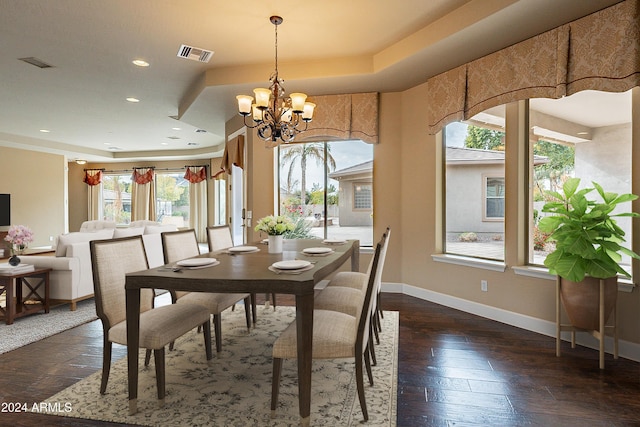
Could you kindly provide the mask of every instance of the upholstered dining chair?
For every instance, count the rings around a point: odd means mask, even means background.
[[[363,293],[366,288],[368,277],[373,273],[375,282],[372,305],[372,320],[370,326],[370,337],[375,336],[378,345],[381,320],[381,312],[379,300],[381,287],[381,277],[390,235],[390,228],[387,228],[381,241],[384,241],[376,270],[372,272],[373,264],[373,258],[370,262],[366,273],[357,273],[344,274],[340,273],[329,282],[328,286],[318,292],[314,299],[314,308],[319,309],[338,311],[347,314],[358,317],[362,307]],[[377,365],[374,346],[370,346],[370,354],[373,365]]]
[[[381,293],[381,280],[386,258],[391,231],[390,227],[387,227],[384,234],[386,237],[384,246],[383,246],[376,276],[376,297],[374,303],[374,308],[375,316],[372,322],[374,327],[373,330],[376,336],[376,340],[379,344],[379,338],[378,333],[381,329],[381,319],[383,315],[380,303]],[[370,262],[367,273],[353,272],[346,271],[337,273],[328,283],[327,288],[339,287],[340,288],[344,287],[358,289],[362,291],[366,285],[366,277],[372,267]],[[339,290],[338,291],[328,292],[319,300],[318,304],[340,299],[336,296],[328,296],[331,294],[337,294],[344,293],[345,298],[351,295],[351,291]]]
[[[228,225],[223,225],[219,226],[211,226],[207,227],[207,235],[209,251],[214,252],[220,251],[234,246],[231,230]],[[251,293],[251,304],[253,316],[253,322],[255,325],[257,312],[256,307],[256,297],[255,293]],[[276,300],[275,292],[272,295],[272,302],[275,309]]]
[[[206,307],[213,316],[216,348],[217,353],[221,351],[222,342],[221,313],[226,309],[238,302],[244,300],[247,328],[250,329],[251,325],[251,299],[249,294],[239,293],[221,293],[187,292],[178,291],[172,293],[172,300],[179,305],[193,304]],[[194,229],[165,232],[161,234],[164,253],[164,257],[165,265],[196,256],[200,254],[197,238]]]
[[[111,365],[112,343],[126,345],[126,324],[125,281],[127,273],[148,269],[147,260],[141,235],[114,239],[90,241],[90,250],[92,263],[96,310],[103,326],[103,366],[100,393],[105,394]],[[139,329],[140,347],[148,349],[145,365],[149,364],[150,349],[154,354],[158,398],[163,404],[165,393],[165,346],[191,330],[203,326],[207,361],[212,359],[211,345],[210,316],[208,311],[205,307],[185,305],[167,305],[153,308],[154,293],[152,289],[142,289],[141,294],[140,323]]]
[[[312,353],[312,359],[326,359],[355,358],[356,382],[360,405],[365,421],[369,420],[364,390],[364,375],[362,366],[364,362],[369,380],[369,384],[373,386],[373,380],[369,356],[370,340],[370,323],[372,316],[372,306],[375,289],[375,274],[385,236],[382,241],[377,244],[372,261],[372,268],[368,275],[360,315],[356,317],[343,313],[329,310],[314,309],[313,318]],[[295,320],[283,331],[273,344],[273,372],[271,406],[272,414],[276,410],[278,398],[280,378],[282,370],[283,359],[297,358],[297,326]]]

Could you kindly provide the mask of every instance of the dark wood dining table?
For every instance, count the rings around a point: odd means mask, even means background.
[[[212,257],[218,260],[219,264],[211,267],[190,269],[184,268],[178,271],[173,271],[165,266],[127,274],[125,287],[126,293],[129,413],[134,415],[137,411],[140,289],[147,288],[200,292],[253,293],[278,293],[295,295],[297,332],[299,400],[299,410],[302,426],[310,423],[313,312],[314,302],[314,286],[329,275],[337,270],[350,258],[352,271],[359,271],[359,240],[346,240],[344,244],[326,245],[335,251],[331,254],[323,256],[311,256],[301,253],[303,249],[311,247],[324,247],[321,239],[299,239],[297,240],[285,240],[283,253],[276,254],[269,253],[267,245],[260,243],[251,243],[260,250],[249,253],[231,254],[227,250],[203,254],[199,257]],[[312,268],[299,274],[276,273],[268,269],[275,261],[304,259],[314,263]]]

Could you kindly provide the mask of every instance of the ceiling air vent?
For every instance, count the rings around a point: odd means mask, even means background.
[[[42,61],[34,57],[26,57],[24,58],[17,58],[20,60],[29,64],[33,65],[42,69],[47,68],[52,68],[53,66]]]
[[[210,59],[214,52],[203,49],[185,45],[181,45],[177,54],[177,56],[182,58],[189,59],[201,62],[208,63]]]

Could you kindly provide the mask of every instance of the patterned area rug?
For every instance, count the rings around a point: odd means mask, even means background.
[[[68,304],[60,305],[50,309],[49,313],[40,312],[16,319],[12,325],[6,325],[4,319],[0,319],[0,354],[4,353],[53,335],[74,327],[97,319],[94,300],[88,299],[77,303],[77,309],[71,312]]]
[[[284,360],[278,409],[271,419],[270,402],[272,369],[271,346],[276,337],[295,317],[294,307],[279,306],[276,311],[259,306],[258,323],[248,334],[245,324],[244,310],[226,311],[223,315],[223,352],[214,355],[208,366],[205,358],[202,334],[190,333],[178,340],[173,351],[167,352],[166,363],[166,395],[164,408],[158,408],[153,360],[148,368],[143,367],[143,354],[141,350],[138,401],[138,414],[128,416],[126,359],[122,359],[112,365],[107,391],[103,397],[99,393],[101,372],[96,373],[46,400],[55,415],[151,426],[299,426],[297,391],[297,364],[295,360]],[[358,402],[353,359],[330,361],[313,361],[311,424],[315,426],[356,426],[364,420]],[[378,366],[373,366],[374,386],[370,387],[365,376],[365,389],[370,426],[396,426],[398,312],[385,312],[380,345],[375,345]]]

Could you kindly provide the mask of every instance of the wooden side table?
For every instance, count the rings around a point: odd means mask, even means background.
[[[3,316],[7,325],[12,324],[15,319],[44,309],[45,314],[50,312],[50,295],[49,274],[52,268],[40,268],[33,271],[11,275],[0,275],[0,295],[5,294],[6,300],[5,308],[0,307],[0,312]],[[23,284],[27,288],[28,294],[23,296]]]

